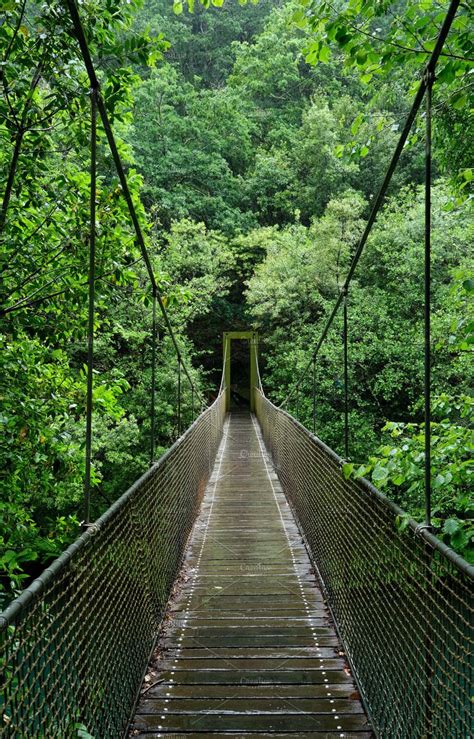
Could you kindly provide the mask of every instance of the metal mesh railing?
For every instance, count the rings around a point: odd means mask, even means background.
[[[154,465],[86,532],[0,616],[2,643],[2,737],[60,737],[77,736],[77,725],[82,724],[95,739],[118,739],[126,729],[171,588],[175,579],[220,440],[225,412],[225,393],[221,392],[217,399],[161,459]]]
[[[273,405],[260,390],[256,390],[256,411],[267,447],[273,458],[284,489],[299,521],[318,570],[345,649],[374,727],[379,736],[412,739],[416,737],[469,737],[473,735],[471,698],[472,674],[472,588],[474,569],[426,530],[417,530],[414,522],[402,533],[396,528],[395,519],[401,511],[366,481],[345,480],[341,470],[342,460],[286,412]]]

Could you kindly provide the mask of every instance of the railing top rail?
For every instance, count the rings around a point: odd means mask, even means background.
[[[419,527],[412,520],[403,531],[396,526],[396,518],[403,512],[365,479],[347,478],[340,466],[343,460],[287,412],[276,406],[256,389],[256,409],[265,443],[277,467],[280,480],[289,502],[296,514],[303,539],[311,555],[342,642],[344,651],[376,736],[429,736],[435,737],[468,735],[472,722],[472,709],[470,692],[472,631],[472,587],[474,568],[428,531]]]
[[[70,561],[72,557],[86,545],[88,541],[96,535],[124,506],[134,494],[157,470],[165,465],[178,447],[182,445],[192,431],[201,416],[211,411],[219,401],[223,391],[222,387],[215,401],[203,411],[178,439],[163,454],[156,462],[148,468],[144,474],[140,477],[91,525],[57,558],[2,612],[0,612],[0,632],[4,631],[33,599],[41,594],[44,589]]]
[[[408,520],[408,527],[417,535],[426,541],[431,547],[439,552],[445,557],[459,570],[474,580],[474,566],[457,553],[443,542],[427,528],[419,525],[411,516]],[[299,430],[315,443],[342,469],[345,460],[329,447],[316,435],[309,430],[293,416],[281,406],[277,406],[268,399],[262,388],[256,388],[260,392],[265,401],[271,405],[275,410],[281,413],[293,422]],[[357,485],[378,499],[397,516],[406,517],[406,512],[374,486],[370,481],[362,477],[352,481]]]

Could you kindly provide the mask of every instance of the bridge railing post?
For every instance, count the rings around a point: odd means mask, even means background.
[[[432,136],[432,90],[434,79],[434,73],[428,68],[425,74],[426,81],[425,116],[425,188],[424,261],[424,411],[425,433],[425,467],[424,471],[425,481],[425,526],[431,529],[431,393],[431,266],[431,214]]]
[[[177,386],[177,429],[178,439],[181,435],[181,404],[182,400],[181,395],[181,385],[182,387],[181,378],[181,359],[178,355],[178,363]]]
[[[314,435],[316,432],[316,357],[313,357],[312,362],[312,429]]]
[[[84,496],[84,517],[83,526],[87,527],[90,523],[90,504],[92,441],[93,384],[94,332],[95,306],[95,263],[96,241],[96,197],[97,175],[97,101],[98,87],[92,87],[90,91],[91,103],[90,157],[90,225],[89,248],[88,295],[88,336],[87,369],[86,414],[85,461]]]
[[[344,365],[344,453],[347,461],[349,458],[349,408],[348,385],[348,311],[347,288],[343,287],[343,343]]]
[[[154,464],[155,448],[155,430],[156,422],[155,407],[156,385],[156,361],[157,317],[156,315],[157,299],[156,291],[154,289],[153,293],[152,316],[152,344],[151,349],[152,353],[151,362],[151,401],[150,405],[151,411],[150,449],[150,464]]]

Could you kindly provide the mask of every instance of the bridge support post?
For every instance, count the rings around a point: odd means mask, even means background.
[[[231,397],[231,390],[230,385],[231,377],[230,356],[230,352],[231,348],[230,346],[231,340],[230,335],[227,331],[223,336],[223,359],[224,365],[223,372],[224,370],[225,392],[225,407],[227,412],[230,411]]]
[[[90,164],[90,229],[89,252],[88,297],[88,338],[87,371],[86,422],[84,497],[84,517],[83,526],[87,527],[90,522],[90,497],[91,475],[92,440],[93,381],[94,329],[95,305],[95,262],[96,240],[96,191],[97,169],[97,101],[98,87],[92,87],[90,91],[91,101]]]
[[[177,388],[177,429],[178,439],[181,435],[181,360],[178,355],[178,365]]]
[[[348,316],[347,293],[347,287],[342,290],[344,294],[343,303],[343,329],[344,361],[344,453],[347,461],[349,458],[349,410],[348,387]]]
[[[156,350],[157,328],[156,315],[157,297],[155,289],[153,292],[152,319],[152,354],[151,377],[151,415],[150,448],[150,465],[154,464],[155,446],[155,425],[156,421],[155,416],[155,405],[156,383]]]
[[[256,332],[252,332],[250,339],[250,408],[252,412],[255,412],[255,390],[258,384],[258,336]]]

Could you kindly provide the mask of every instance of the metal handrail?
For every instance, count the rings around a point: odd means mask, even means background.
[[[377,488],[367,478],[361,477],[353,481],[385,504],[384,505],[393,512],[394,516],[399,516],[406,520],[409,529],[422,538],[451,562],[454,566],[474,580],[474,566],[435,535],[429,528],[422,526],[412,518],[399,506]],[[266,395],[261,384],[255,388],[272,408],[291,420],[303,433],[315,443],[338,465],[341,470],[346,461],[313,432],[311,431],[281,406],[276,405]]]
[[[303,540],[309,552],[342,643],[344,652],[376,736],[427,736],[431,737],[460,736],[468,733],[472,718],[469,682],[471,673],[470,650],[472,643],[472,584],[474,580],[474,567],[423,526],[418,524],[366,479],[346,477],[343,470],[344,460],[286,411],[272,403],[259,388],[254,387],[256,412],[267,450],[271,455],[287,499],[295,514]],[[407,524],[403,530],[395,524],[401,516]]]
[[[46,585],[50,583],[78,551],[82,549],[114,516],[126,503],[149,479],[158,469],[164,466],[183,442],[190,434],[197,420],[187,428],[181,437],[177,439],[143,475],[139,478],[90,526],[28,586],[7,607],[0,615],[0,632],[12,624],[23,609],[42,592]],[[225,384],[221,386],[213,405],[217,403],[225,389]]]
[[[92,737],[128,737],[128,726],[138,699],[146,668],[154,651],[170,593],[182,563],[183,557],[222,437],[225,419],[225,395],[220,393],[164,455],[154,464],[92,525],[0,614],[0,646],[2,666],[2,737],[73,736],[81,724]]]

